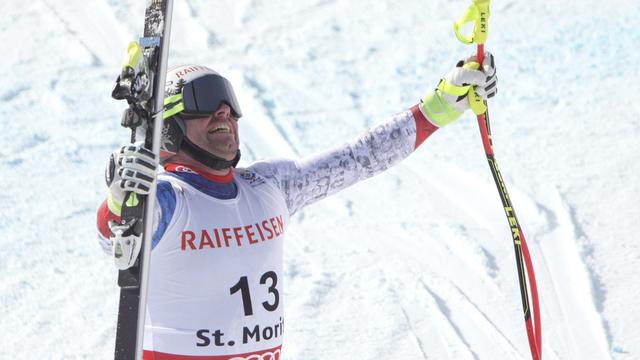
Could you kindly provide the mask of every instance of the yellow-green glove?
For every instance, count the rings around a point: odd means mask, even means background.
[[[421,101],[420,108],[424,115],[434,124],[439,127],[445,126],[455,121],[467,110],[472,108],[476,114],[482,113],[486,110],[482,101],[473,101],[478,97],[483,100],[493,97],[497,92],[497,81],[494,58],[491,53],[486,52],[481,70],[474,56],[461,61],[440,81],[435,89],[427,93]]]

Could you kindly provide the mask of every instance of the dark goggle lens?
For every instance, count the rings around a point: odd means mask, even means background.
[[[230,106],[232,114],[235,118],[240,118],[242,114],[234,92],[230,82],[226,79],[218,75],[207,75],[190,82],[182,88],[182,100],[185,114],[211,114],[218,110],[219,107],[223,102]]]

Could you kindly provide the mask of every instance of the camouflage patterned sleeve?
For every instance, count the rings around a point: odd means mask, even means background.
[[[282,159],[271,159],[251,164],[250,169],[275,183],[282,192],[290,213],[293,214],[307,205],[322,199],[360,181],[382,172],[406,158],[427,137],[436,130],[415,107],[410,110],[397,114],[373,127],[348,143],[298,160]]]

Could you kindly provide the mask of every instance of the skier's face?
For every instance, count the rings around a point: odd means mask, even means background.
[[[200,118],[185,120],[186,131],[186,135],[189,140],[198,146],[211,153],[226,160],[232,160],[235,158],[239,145],[238,128],[237,119],[231,115],[231,108],[225,104],[221,104],[217,111],[208,117],[204,116]]]

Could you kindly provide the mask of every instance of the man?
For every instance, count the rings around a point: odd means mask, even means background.
[[[415,106],[388,119],[347,144],[299,160],[273,159],[256,162],[245,168],[235,168],[240,157],[238,126],[242,113],[230,83],[214,71],[202,66],[181,66],[168,71],[165,93],[164,125],[160,159],[165,171],[157,174],[157,189],[144,342],[144,359],[279,359],[284,329],[282,301],[282,245],[290,216],[305,206],[385,170],[405,158],[437,129],[454,121],[469,108],[468,92],[473,91],[486,100],[497,93],[493,56],[488,53],[481,70],[473,70],[473,57],[459,62],[447,76]],[[156,159],[149,151],[137,144],[124,147],[111,156],[107,170],[108,198],[98,211],[98,224],[104,249],[113,254],[118,269],[131,267],[139,254],[139,241],[123,241],[119,225],[108,222],[118,218],[126,190],[146,195],[156,177]]]

